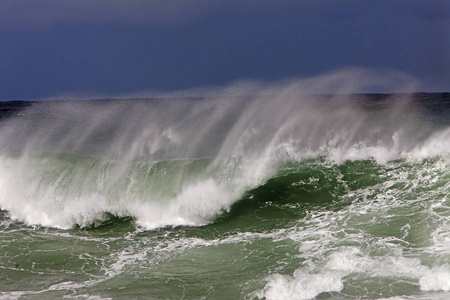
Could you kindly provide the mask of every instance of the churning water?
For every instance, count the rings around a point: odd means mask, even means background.
[[[386,94],[382,95],[334,94],[309,96],[291,85],[257,94],[254,89],[244,88],[248,95],[234,95],[231,89],[214,97],[139,99],[91,101],[47,101],[31,103],[1,103],[0,150],[0,299],[78,298],[97,299],[264,299],[447,299],[450,295],[450,131],[449,94]]]

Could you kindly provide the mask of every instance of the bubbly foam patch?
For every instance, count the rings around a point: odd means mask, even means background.
[[[344,286],[342,280],[342,276],[339,272],[325,271],[314,274],[304,272],[300,270],[295,271],[293,276],[281,275],[277,274],[273,275],[268,278],[269,281],[263,291],[256,295],[260,298],[264,297],[267,299],[280,300],[284,299],[289,300],[291,299],[302,300],[312,299],[323,292],[338,292],[342,290]]]
[[[427,271],[420,279],[419,283],[420,285],[420,289],[424,291],[450,291],[450,268],[448,264],[444,264],[444,265],[437,267]]]
[[[299,268],[294,272],[293,276],[276,274],[272,275],[267,278],[268,282],[263,290],[258,293],[259,297],[270,299],[312,299],[322,293],[329,292],[340,292],[344,287],[346,281],[354,276],[363,275],[370,277],[409,278],[413,280],[420,280],[421,289],[423,289],[422,281],[426,280],[428,283],[428,276],[433,272],[427,267],[422,265],[419,259],[411,258],[407,258],[400,256],[390,256],[372,257],[368,254],[355,247],[344,247],[339,250],[335,250],[328,256],[324,257],[317,262],[311,261],[304,266]],[[442,290],[442,284],[439,290]],[[428,291],[431,289],[424,289]]]

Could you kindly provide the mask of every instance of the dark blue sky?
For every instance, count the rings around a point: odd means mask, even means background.
[[[225,85],[241,79],[255,79],[269,82],[292,78],[308,77],[350,66],[372,69],[391,69],[407,73],[420,81],[422,91],[450,91],[450,0],[359,1],[301,0],[296,1],[246,0],[186,1],[120,0],[0,0],[0,100],[24,99],[29,100],[66,95],[122,95],[149,90],[174,91],[200,86]]]

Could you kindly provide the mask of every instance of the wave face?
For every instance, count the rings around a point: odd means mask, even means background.
[[[1,104],[0,143],[0,298],[132,298],[136,297],[180,299],[216,298],[279,299],[445,299],[450,291],[449,246],[450,242],[449,161],[450,137],[449,94],[324,94],[311,96],[317,86],[346,86],[335,92],[348,92],[354,85],[329,77],[266,88],[255,84],[237,85],[214,93],[215,97],[76,101],[58,101]]]
[[[141,100],[38,102],[25,109],[21,116],[3,121],[0,133],[0,147],[2,154],[0,163],[1,185],[0,206],[11,214],[12,218],[34,225],[68,228],[78,225],[84,227],[103,219],[105,214],[135,218],[138,224],[148,229],[168,226],[208,224],[243,196],[245,192],[263,184],[283,168],[286,163],[321,157],[338,164],[349,160],[373,159],[381,163],[400,158],[422,159],[427,157],[447,154],[449,130],[427,120],[414,102],[407,96],[361,96],[324,96],[242,97],[211,99],[156,99]]]

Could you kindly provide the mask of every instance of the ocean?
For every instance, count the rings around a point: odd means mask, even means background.
[[[450,299],[450,94],[427,93],[403,94],[349,94],[295,95],[287,93],[283,95],[130,99],[38,101],[34,102],[0,102],[0,299],[396,299]]]

